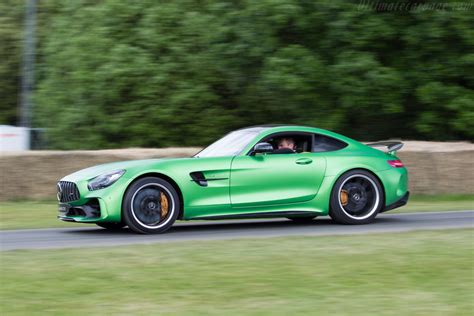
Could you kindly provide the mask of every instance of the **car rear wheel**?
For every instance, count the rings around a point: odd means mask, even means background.
[[[125,224],[120,222],[120,223],[105,222],[103,223],[96,223],[96,225],[109,230],[119,230],[126,226],[125,225]]]
[[[366,224],[372,222],[378,213],[382,209],[384,202],[384,191],[379,181],[374,175],[367,171],[363,170],[352,170],[342,175],[336,182],[331,193],[330,210],[329,214],[334,221],[341,224]]]
[[[127,190],[124,197],[123,210],[123,221],[135,232],[145,234],[151,234],[162,233],[170,228],[178,217],[180,205],[178,194],[172,185],[165,180],[155,177],[147,177],[138,180],[131,185]]]

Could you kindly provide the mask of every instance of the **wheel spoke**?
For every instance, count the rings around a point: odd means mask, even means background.
[[[354,201],[350,200],[349,201],[347,207],[349,211],[350,212],[354,212],[357,206],[357,205]]]

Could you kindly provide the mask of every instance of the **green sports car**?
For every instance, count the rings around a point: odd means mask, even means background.
[[[328,215],[335,221],[342,224],[364,224],[372,222],[377,214],[406,204],[409,194],[407,187],[407,170],[395,154],[403,145],[398,142],[381,142],[366,145],[336,133],[312,127],[267,125],[244,128],[231,132],[190,158],[158,159],[117,162],[100,165],[78,171],[61,179],[57,185],[59,205],[59,219],[72,222],[93,223],[108,229],[119,229],[126,226],[138,233],[162,233],[171,227],[176,220],[256,218],[271,217],[285,217],[295,221],[307,221],[319,216]]]

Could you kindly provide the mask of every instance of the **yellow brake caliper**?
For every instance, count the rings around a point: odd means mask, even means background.
[[[346,190],[341,190],[340,195],[340,201],[343,206],[346,206],[348,202],[348,194]]]
[[[160,192],[161,208],[161,217],[164,218],[167,216],[168,212],[168,200],[164,193],[162,192]]]

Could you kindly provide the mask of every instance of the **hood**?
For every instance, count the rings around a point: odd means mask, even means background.
[[[123,161],[103,164],[95,166],[80,170],[66,176],[60,180],[67,181],[71,181],[73,182],[81,180],[88,180],[93,178],[101,174],[117,170],[123,169],[127,170],[136,167],[144,167],[153,165],[154,166],[158,163],[169,159],[148,159],[144,160],[137,160]],[[125,177],[128,175],[125,173]]]

